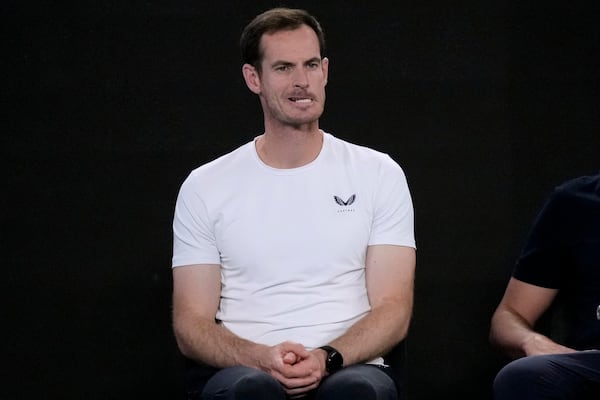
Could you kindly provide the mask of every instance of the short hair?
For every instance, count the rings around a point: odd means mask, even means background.
[[[278,7],[266,11],[256,16],[244,29],[241,35],[240,42],[242,61],[253,66],[260,72],[263,55],[260,45],[261,39],[264,34],[287,30],[294,30],[304,25],[310,27],[316,34],[319,42],[320,56],[323,57],[325,53],[325,40],[324,33],[317,19],[302,9],[295,9],[282,7]]]

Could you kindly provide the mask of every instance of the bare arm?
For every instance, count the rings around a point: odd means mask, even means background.
[[[214,320],[220,301],[221,286],[220,265],[191,265],[173,268],[173,327],[178,346],[184,356],[220,368],[241,365],[260,369],[272,375],[280,381],[289,394],[301,393],[316,387],[320,378],[319,373],[314,365],[294,367],[295,358],[308,358],[312,355],[301,344],[289,342],[281,343],[275,346],[268,346],[252,342],[239,337]],[[296,356],[291,360],[287,359],[293,354]]]
[[[214,321],[219,303],[221,286],[219,265],[193,265],[173,268],[173,318],[174,330],[178,345],[182,353],[187,357],[198,360],[216,367],[226,367],[234,365],[242,365],[257,366],[258,362],[252,355],[260,352],[260,346],[239,338]]]
[[[559,290],[540,287],[526,283],[515,278],[511,278],[508,284],[503,298],[492,316],[490,332],[490,342],[499,348],[509,356],[513,358],[541,354],[563,353],[575,351],[553,341],[535,330],[535,325],[539,318],[550,306]]]
[[[368,314],[354,325],[343,335],[330,343],[343,354],[345,365],[369,361],[386,353],[406,337],[412,315],[414,279],[416,258],[415,249],[410,247],[389,245],[377,245],[368,247],[366,259],[366,281],[371,310]]]

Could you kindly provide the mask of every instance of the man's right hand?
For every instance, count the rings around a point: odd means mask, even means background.
[[[315,354],[309,351],[302,344],[286,341],[270,348],[270,351],[266,353],[266,357],[262,357],[261,368],[277,379],[282,385],[286,393],[292,397],[300,397],[310,391],[317,388],[323,377],[323,373],[321,363]]]

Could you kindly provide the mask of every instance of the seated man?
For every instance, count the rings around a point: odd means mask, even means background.
[[[600,174],[590,176],[584,176],[565,182],[554,190],[539,213],[509,281],[504,295],[491,320],[490,341],[514,360],[503,367],[494,380],[494,395],[496,400],[541,399],[600,399]],[[540,332],[536,324],[555,301],[558,294],[568,320],[568,333],[563,343],[558,343]]]
[[[412,201],[405,176],[400,166],[384,153],[346,142],[318,128],[324,105],[329,60],[323,56],[324,40],[320,24],[304,10],[277,8],[257,16],[242,33],[243,76],[249,89],[258,96],[263,110],[265,132],[237,149],[194,170],[183,183],[176,204],[173,226],[173,326],[178,345],[183,355],[191,361],[187,383],[189,399],[283,399],[300,397],[322,399],[397,399],[399,383],[382,357],[406,337],[412,313],[415,254]]]

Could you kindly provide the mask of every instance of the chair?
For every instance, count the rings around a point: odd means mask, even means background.
[[[407,345],[407,339],[405,339],[399,343],[383,357],[386,364],[392,367],[393,375],[396,385],[399,399],[406,399],[407,397]]]

